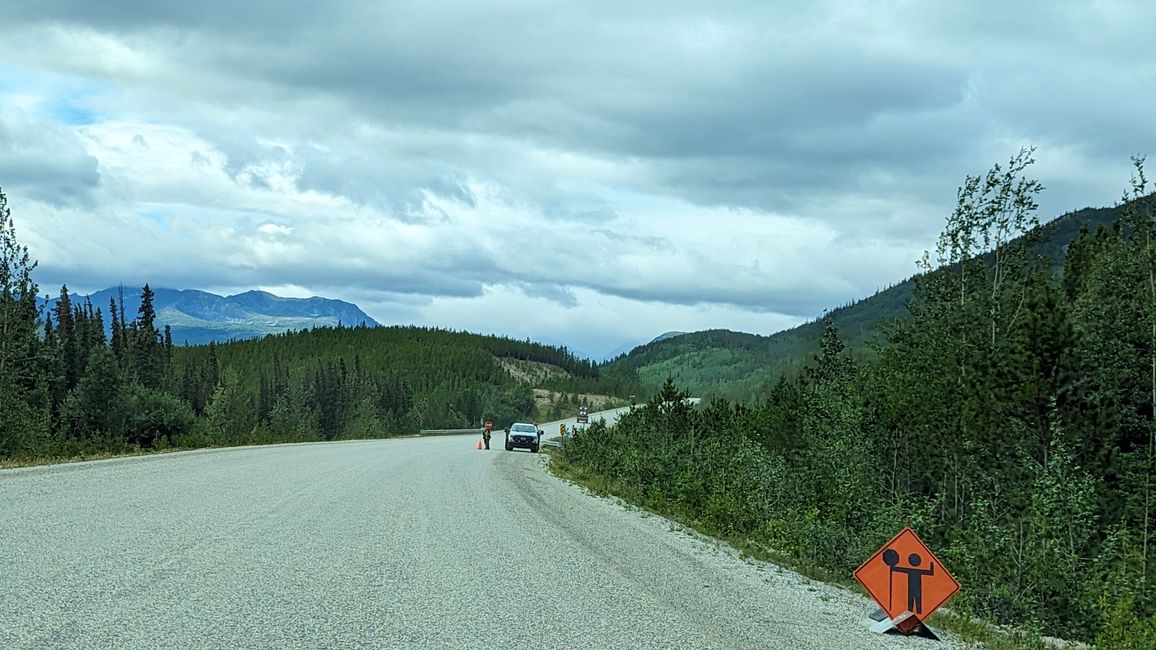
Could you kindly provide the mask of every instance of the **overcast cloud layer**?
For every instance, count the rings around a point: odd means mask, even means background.
[[[257,287],[288,295],[321,295],[355,301],[380,322],[453,327],[560,343],[594,355],[669,331],[722,327],[768,334],[911,275],[921,251],[932,247],[960,182],[1029,145],[1039,147],[1032,173],[1046,185],[1039,214],[1044,221],[1076,208],[1113,204],[1127,186],[1130,155],[1156,152],[1156,60],[1151,37],[1156,11],[1149,2],[889,2],[423,2],[255,0],[187,3],[8,0],[0,27],[0,184],[8,195],[20,236],[39,260],[42,289],[94,290],[121,283],[235,292]]]

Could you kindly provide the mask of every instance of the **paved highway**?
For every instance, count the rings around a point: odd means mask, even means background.
[[[560,425],[565,424],[567,428],[567,435],[573,433],[577,427],[583,427],[587,425],[578,425],[576,416],[570,418],[552,421],[538,425],[544,432],[543,439],[546,444],[552,444],[556,446],[560,441]],[[627,406],[588,414],[588,422],[592,423],[600,419],[604,420],[608,426],[613,426],[621,416],[629,412],[634,407]],[[497,433],[501,435],[502,431]]]
[[[593,648],[927,648],[925,640],[875,636],[867,630],[867,600],[770,566],[751,564],[708,541],[678,531],[664,520],[587,494],[547,473],[544,456],[523,452],[477,451],[476,435],[212,450],[0,472],[0,648]]]
[[[553,443],[556,447],[560,437],[560,424],[566,424],[568,434],[574,432],[576,428],[586,427],[586,424],[578,425],[576,416],[570,418],[552,421],[539,425],[544,432],[544,439],[548,445]],[[632,409],[644,406],[640,405],[630,406],[588,413],[588,423],[604,420],[608,426],[612,426],[624,415]],[[697,404],[701,402],[701,398],[688,398],[687,401],[692,404]]]

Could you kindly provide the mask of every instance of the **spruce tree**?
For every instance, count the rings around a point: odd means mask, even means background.
[[[160,338],[160,333],[156,327],[156,315],[154,307],[154,293],[146,282],[142,290],[139,314],[135,323],[136,329],[133,345],[133,353],[135,376],[144,387],[154,389],[160,388],[163,381],[164,352]]]
[[[118,363],[123,368],[126,364],[126,345],[125,343],[122,322],[115,298],[110,298],[109,311],[111,322],[110,343],[112,352]]]
[[[81,436],[89,437],[110,434],[114,436],[122,434],[121,427],[124,417],[123,409],[119,399],[122,382],[122,375],[110,350],[101,347],[94,350],[85,373],[78,384],[76,394],[80,412]]]
[[[54,308],[54,314],[57,325],[56,329],[64,361],[65,379],[68,388],[75,388],[80,376],[80,364],[78,358],[78,349],[73,307],[67,285],[62,285],[59,298]]]
[[[31,275],[37,264],[30,258],[27,247],[19,244],[5,194],[0,190],[0,414],[0,455],[26,454],[34,449],[47,426],[47,405],[37,398],[36,389],[41,383],[38,333],[41,309],[37,299],[38,287]]]

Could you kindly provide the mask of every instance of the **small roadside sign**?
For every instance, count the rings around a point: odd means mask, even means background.
[[[857,569],[853,575],[903,633],[911,633],[919,623],[928,619],[933,612],[949,600],[960,588],[960,584],[911,528],[904,528]],[[905,622],[899,623],[901,617]]]

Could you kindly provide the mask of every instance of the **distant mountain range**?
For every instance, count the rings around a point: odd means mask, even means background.
[[[238,339],[260,338],[268,334],[326,326],[378,326],[377,322],[352,303],[319,297],[301,298],[287,298],[256,290],[224,297],[204,291],[158,288],[154,290],[154,304],[159,328],[170,325],[174,343],[194,345]],[[108,315],[110,300],[123,298],[125,315],[130,321],[138,315],[141,299],[141,288],[111,287],[87,296],[93,306],[104,311],[106,328],[111,327],[111,319]],[[51,312],[60,298],[54,298],[45,302],[47,314]],[[69,294],[73,304],[82,303],[86,296]]]

